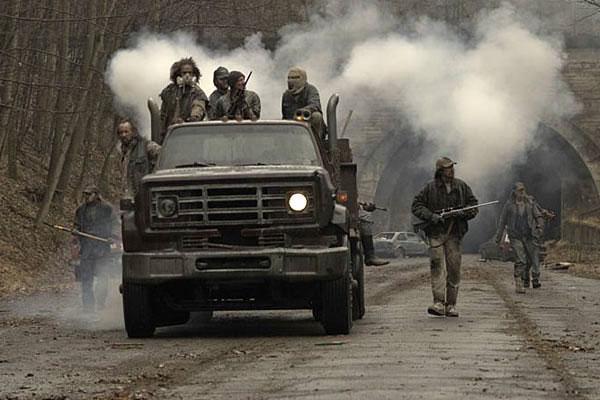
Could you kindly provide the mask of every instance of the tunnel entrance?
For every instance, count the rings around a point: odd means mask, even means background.
[[[500,199],[501,205],[482,209],[479,216],[470,223],[470,229],[464,240],[464,251],[469,252],[477,252],[479,245],[492,237],[496,229],[497,219],[515,181],[522,181],[526,186],[529,193],[534,196],[541,206],[556,213],[557,217],[548,223],[546,230],[546,239],[561,239],[561,222],[582,210],[586,210],[597,204],[598,196],[592,175],[578,153],[559,133],[540,123],[532,145],[521,160],[507,165],[505,169],[488,178],[484,184],[474,184],[468,181],[480,202]],[[375,197],[377,203],[388,208],[388,213],[378,212],[374,214],[375,230],[410,230],[410,206],[414,195],[432,178],[435,160],[440,154],[434,144],[421,137],[407,134],[404,139],[397,142],[394,154],[389,158],[378,182]],[[457,167],[457,176],[461,178],[460,163]],[[453,154],[446,154],[452,158]]]

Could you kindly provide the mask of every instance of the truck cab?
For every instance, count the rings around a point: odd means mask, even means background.
[[[123,206],[123,297],[125,326],[129,337],[147,337],[153,335],[156,327],[185,323],[193,311],[209,313],[222,310],[310,309],[328,334],[348,334],[353,320],[364,316],[364,283],[362,260],[354,215],[355,196],[341,186],[344,179],[356,192],[355,167],[343,168],[337,148],[326,150],[304,121],[260,120],[256,121],[200,122],[175,125],[170,128],[153,172],[144,177],[133,204]],[[336,96],[332,96],[329,107],[330,142],[335,123]],[[350,171],[354,178],[341,179],[342,170]]]

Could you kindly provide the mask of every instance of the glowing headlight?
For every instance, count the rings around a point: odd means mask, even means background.
[[[308,203],[308,199],[307,198],[304,194],[300,193],[294,193],[289,197],[288,202],[290,209],[297,212],[300,212],[306,209]]]
[[[157,208],[158,216],[164,218],[171,218],[177,215],[178,208],[177,199],[172,197],[163,197],[158,199]]]

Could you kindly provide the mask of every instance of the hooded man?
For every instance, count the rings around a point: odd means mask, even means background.
[[[167,130],[170,125],[179,123],[188,122],[200,121],[205,118],[207,105],[208,100],[203,90],[199,87],[198,82],[201,76],[200,71],[196,65],[195,61],[190,57],[181,59],[172,65],[170,71],[170,78],[171,82],[160,94],[162,101],[160,112],[161,120],[161,132],[160,145],[164,140]]]
[[[260,97],[254,92],[246,89],[247,80],[244,74],[239,71],[230,71],[228,79],[229,92],[221,97],[217,102],[216,106],[215,115],[215,119],[235,119],[239,121],[244,120],[256,120],[260,118],[261,108]]]
[[[434,180],[428,183],[415,197],[412,204],[412,213],[421,220],[428,222],[425,232],[429,240],[430,246],[430,260],[433,303],[427,310],[429,314],[439,316],[459,317],[456,305],[460,281],[461,256],[462,252],[461,245],[462,238],[468,230],[468,221],[478,214],[477,208],[466,211],[447,219],[438,214],[442,209],[459,208],[477,205],[477,200],[473,194],[471,188],[463,181],[454,177],[454,161],[446,157],[436,160]]]
[[[515,292],[520,293],[525,293],[525,287],[529,287],[529,265],[531,270],[533,288],[542,287],[540,282],[539,249],[543,235],[544,221],[544,213],[549,213],[538,205],[532,196],[527,195],[525,185],[521,182],[516,182],[509,198],[504,205],[499,221],[496,236],[496,243],[500,243],[505,230],[506,229],[510,243],[516,258],[514,266]]]
[[[308,120],[313,131],[321,140],[325,140],[326,132],[326,128],[323,119],[320,97],[318,89],[313,85],[307,82],[307,75],[306,71],[299,67],[292,67],[288,72],[287,81],[288,89],[282,94],[282,118],[288,120],[294,119],[298,116]]]
[[[227,94],[229,86],[228,84],[229,72],[225,67],[220,66],[213,72],[213,83],[216,88],[209,97],[208,110],[208,119],[213,120],[217,118],[215,116],[216,112],[216,104],[221,97]]]

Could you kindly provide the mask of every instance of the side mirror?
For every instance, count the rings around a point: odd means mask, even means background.
[[[133,211],[135,210],[135,206],[134,202],[132,198],[121,198],[119,203],[121,212],[122,211]]]

